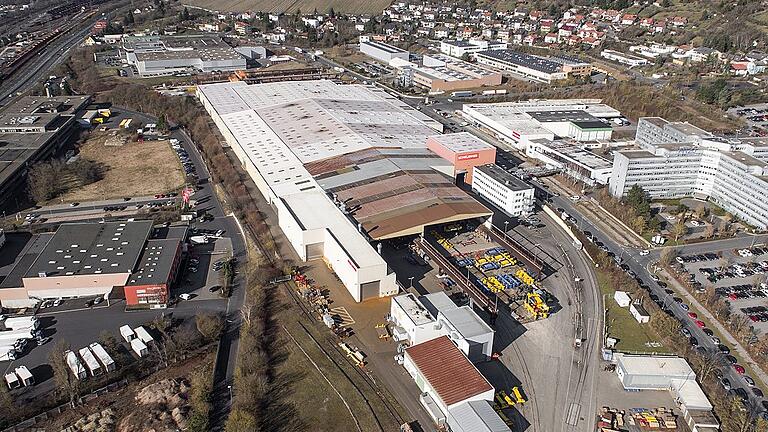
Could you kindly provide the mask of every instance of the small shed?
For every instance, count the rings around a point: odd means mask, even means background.
[[[20,379],[22,385],[26,386],[30,386],[34,385],[34,378],[33,376],[26,366],[20,366],[15,369],[15,373]]]
[[[16,373],[12,372],[11,373],[5,374],[4,378],[9,389],[13,389],[17,388],[21,386],[21,383]]]
[[[621,291],[616,291],[614,295],[614,299],[619,306],[622,307],[629,307],[631,302],[631,298],[629,296],[627,292]]]
[[[649,313],[645,310],[641,304],[637,303],[630,304],[630,312],[635,319],[641,324],[650,322],[650,317]]]
[[[143,342],[139,339],[132,339],[130,343],[131,345],[132,350],[135,352],[138,357],[143,357],[148,354],[148,349],[145,343]]]

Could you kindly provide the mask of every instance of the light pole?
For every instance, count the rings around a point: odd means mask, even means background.
[[[505,236],[505,240],[509,241],[508,238],[508,225],[509,221],[507,220],[505,220],[504,223],[505,228],[504,231]]]
[[[230,399],[230,404],[231,402],[233,397],[232,396],[232,385],[229,385],[227,386],[228,388]]]
[[[413,281],[414,277],[412,276],[408,278],[410,286],[410,288],[413,288]]]

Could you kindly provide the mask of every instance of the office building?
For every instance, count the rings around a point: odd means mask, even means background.
[[[467,132],[461,132],[452,134],[436,135],[432,136],[427,139],[427,146],[429,149],[449,162],[453,168],[452,176],[457,179],[457,184],[465,183],[470,185],[472,181],[473,167],[494,163],[496,156],[496,148],[486,142]]]
[[[382,42],[371,40],[363,40],[361,37],[360,46],[360,52],[384,63],[387,64],[395,58],[408,61],[410,56],[409,52],[389,44]]]
[[[511,50],[495,50],[491,51],[482,51],[475,54],[475,58],[478,64],[488,66],[499,70],[508,71],[525,78],[541,82],[550,83],[553,81],[565,79],[568,75],[563,69],[563,65],[559,63],[541,57],[515,51]]]
[[[574,57],[571,57],[563,55],[557,55],[548,58],[550,61],[561,64],[563,72],[565,72],[568,77],[574,76],[581,77],[590,76],[593,70],[593,68],[591,64]]]
[[[435,134],[434,121],[380,89],[357,85],[339,85],[331,81],[319,80],[248,85],[238,82],[198,86],[198,97],[264,197],[276,211],[278,223],[301,260],[322,259],[331,267],[356,301],[396,294],[398,290],[394,274],[377,251],[378,241],[422,233],[426,225],[489,217],[491,212],[455,185],[451,163],[429,150],[426,139]]]
[[[745,222],[760,229],[768,229],[768,205],[764,199],[768,194],[768,162],[768,140],[760,138],[724,139],[712,135],[701,129],[686,123],[673,123],[657,118],[644,118],[639,121],[636,142],[640,149],[619,151],[614,156],[613,167],[609,187],[611,194],[617,197],[623,196],[635,185],[642,187],[652,198],[669,199],[688,197],[710,200]]]
[[[502,75],[498,72],[442,54],[424,55],[422,65],[418,65],[405,69],[411,73],[410,82],[414,85],[426,88],[434,92],[440,91],[444,92],[476,88],[487,86],[499,86],[502,82]]]
[[[547,167],[561,169],[567,175],[588,185],[600,184],[604,185],[609,182],[613,168],[613,163],[609,160],[590,151],[578,145],[579,143],[571,141],[561,140],[535,139],[530,141],[526,149],[527,156],[544,162]]]
[[[20,253],[7,276],[0,282],[0,305],[7,307],[24,307],[31,306],[44,299],[53,299],[107,296],[115,289],[124,289],[127,306],[148,307],[158,307],[167,304],[171,282],[175,279],[186,229],[182,230],[181,237],[169,237],[163,240],[151,238],[152,221],[134,221],[132,222],[74,223],[63,224],[53,233],[41,234],[32,238]]]
[[[525,216],[533,212],[534,204],[534,188],[530,185],[499,167],[492,164],[474,167],[474,180],[472,184],[472,190],[498,207],[508,215],[514,217]]]
[[[26,175],[30,166],[37,162],[49,159],[74,139],[75,132],[79,130],[77,121],[90,101],[90,96],[60,96],[48,98],[41,96],[27,96],[19,99],[0,112],[0,208],[15,209],[18,205],[18,196],[26,185]]]
[[[442,40],[440,43],[440,52],[446,55],[458,58],[464,58],[464,56],[471,56],[481,51],[503,50],[507,48],[507,43],[493,41],[477,40]]]
[[[135,67],[139,77],[146,77],[163,76],[189,72],[210,72],[242,70],[246,68],[246,57],[228,45],[220,37],[210,36],[192,35],[188,36],[125,36],[122,41],[122,53],[127,63]]]

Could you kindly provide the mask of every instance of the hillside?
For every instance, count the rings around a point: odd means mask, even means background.
[[[379,14],[390,4],[392,0],[186,0],[182,3],[220,12],[229,11],[247,11],[282,12],[293,13],[300,9],[303,13],[310,13],[316,9],[319,12],[327,12],[331,7],[337,12],[355,14]]]

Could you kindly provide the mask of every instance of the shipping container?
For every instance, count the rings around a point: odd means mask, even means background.
[[[131,347],[134,352],[140,357],[145,357],[148,353],[148,349],[146,345],[139,339],[134,339],[129,343],[131,343]]]
[[[473,96],[473,92],[469,91],[455,91],[451,93],[452,98],[453,97],[469,97]]]
[[[91,350],[100,362],[106,372],[111,372],[117,369],[114,361],[111,357],[102,346],[98,343],[94,342],[89,346]]]
[[[15,369],[15,373],[20,380],[23,386],[30,386],[34,385],[34,378],[33,376],[26,366],[20,366]]]
[[[90,373],[91,376],[97,376],[103,373],[102,367],[94,355],[87,346],[79,350],[78,352],[83,362]]]
[[[70,370],[73,374],[78,380],[84,379],[87,377],[87,373],[85,369],[75,353],[68,349],[64,354],[65,359]]]
[[[128,325],[124,325],[120,327],[120,333],[124,340],[129,343],[134,339],[136,338],[136,336],[133,330]]]
[[[146,344],[148,344],[154,341],[154,340],[150,334],[142,327],[144,326],[139,326],[134,329],[135,333],[138,339],[139,339]]]

